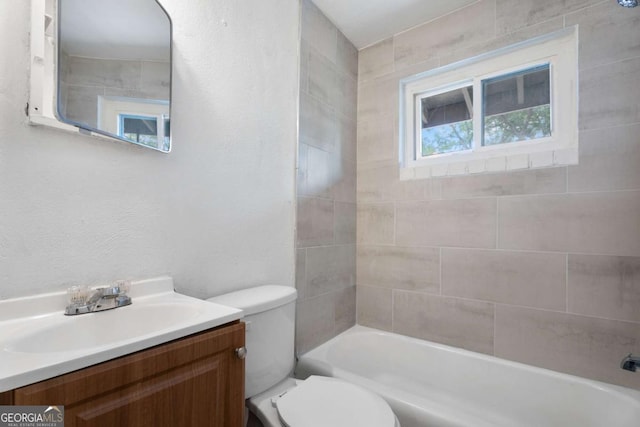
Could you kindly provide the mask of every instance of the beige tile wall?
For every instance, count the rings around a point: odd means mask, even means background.
[[[61,87],[61,109],[66,118],[75,121],[97,127],[98,104],[97,99],[98,95],[107,96],[118,96],[149,99],[169,100],[170,84],[168,78],[170,64],[165,62],[122,60],[114,60],[69,56],[63,53]]]
[[[296,286],[298,290],[296,348],[301,354],[354,325],[356,317],[356,129],[358,54],[356,49],[316,7],[310,0],[303,0],[302,5],[302,22],[299,143],[297,186],[297,235]]]
[[[539,366],[640,389],[640,375],[620,370],[619,361],[630,352],[640,353],[640,102],[640,9],[626,9],[609,0],[485,0],[359,51],[357,174],[357,321],[361,324],[457,346]],[[577,166],[400,182],[397,162],[398,144],[397,95],[398,79],[572,25],[579,25],[579,99],[580,158]]]

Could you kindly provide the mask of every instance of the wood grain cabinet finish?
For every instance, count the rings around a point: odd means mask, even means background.
[[[244,399],[244,361],[236,356],[235,349],[244,346],[245,335],[244,323],[236,322],[229,325],[207,331],[38,383],[14,390],[12,398],[15,405],[65,405],[65,427],[119,427],[158,426],[177,427],[187,426],[202,427],[241,427],[243,423]]]

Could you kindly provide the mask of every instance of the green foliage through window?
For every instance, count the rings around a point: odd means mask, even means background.
[[[484,125],[484,145],[492,145],[536,139],[551,136],[550,105],[544,105],[486,117]]]
[[[426,156],[466,150],[472,149],[473,135],[473,124],[471,119],[464,121],[431,127],[422,129],[422,155]]]

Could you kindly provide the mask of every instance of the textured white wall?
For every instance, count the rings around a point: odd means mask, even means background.
[[[299,5],[298,0],[235,0],[197,1],[163,0],[174,24],[174,60],[172,125],[173,151],[169,156],[123,143],[105,141],[26,124],[24,111],[28,96],[29,40],[29,0],[2,0],[0,10],[0,299],[63,288],[76,283],[97,284],[120,278],[140,278],[163,274],[174,276],[178,290],[200,297],[262,283],[294,284],[294,182],[297,118]]]

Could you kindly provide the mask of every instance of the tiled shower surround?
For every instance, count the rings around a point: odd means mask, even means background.
[[[302,5],[302,25],[300,86],[299,141],[297,191],[296,287],[298,291],[296,348],[298,352],[307,351],[355,324],[356,282],[356,119],[358,51],[310,0],[303,0]]]
[[[640,8],[624,9],[611,0],[483,0],[359,51],[358,82],[357,190],[357,323],[547,368],[640,389],[640,375],[619,369],[620,359],[630,352],[640,352]],[[579,164],[575,166],[404,181],[398,180],[398,85],[399,79],[573,25],[579,25]],[[332,250],[336,261],[343,258]]]
[[[170,63],[157,61],[121,60],[86,58],[67,55],[63,53],[60,92],[62,112],[67,119],[87,124],[93,127],[98,127],[98,112],[96,100],[98,96],[124,97],[135,98],[165,100],[170,98],[170,82],[166,79],[170,72]]]

